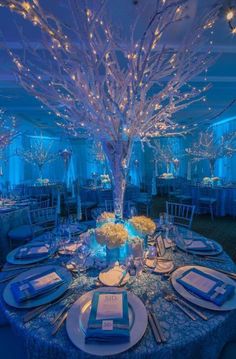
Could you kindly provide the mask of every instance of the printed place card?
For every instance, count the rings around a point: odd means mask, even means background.
[[[39,254],[48,253],[49,250],[48,247],[44,246],[40,247],[35,247],[29,248],[29,249],[28,253],[31,254],[36,254],[41,253]]]
[[[118,319],[123,318],[123,298],[122,294],[118,294],[112,293],[110,294],[100,294],[99,296],[97,308],[96,320],[113,319]]]
[[[52,283],[56,283],[61,281],[61,277],[55,272],[51,272],[53,273],[50,273],[34,280],[30,281],[30,283],[33,287],[36,290],[40,288],[44,287]]]
[[[216,282],[204,276],[194,272],[189,272],[189,273],[182,277],[181,280],[190,285],[203,292],[203,293],[207,293],[215,286]]]

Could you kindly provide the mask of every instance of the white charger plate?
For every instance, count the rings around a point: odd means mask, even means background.
[[[55,253],[56,249],[52,248],[54,249],[49,250],[49,252],[44,255],[40,256],[40,258],[39,258],[19,259],[15,258],[15,255],[19,249],[19,248],[23,247],[34,246],[40,244],[42,244],[42,246],[46,244],[45,242],[32,242],[16,248],[13,251],[9,252],[6,258],[7,262],[11,264],[16,264],[21,265],[35,263],[40,262],[48,258],[53,254]]]
[[[206,251],[202,250],[191,250],[183,246],[182,243],[177,243],[177,247],[186,252],[192,254],[202,256],[215,256],[220,254],[221,252],[222,254],[223,249],[221,245],[213,240],[210,241],[214,244],[215,249],[213,250]],[[198,238],[193,238],[193,242],[195,240],[200,240],[199,236]],[[206,240],[208,239],[202,238],[201,239],[202,241]],[[192,239],[186,237],[185,240]]]
[[[113,268],[109,268],[102,270],[99,274],[99,279],[102,284],[106,286],[114,286],[112,287],[118,286],[119,282],[120,281],[125,270],[125,269],[118,265],[119,266],[114,266]],[[130,274],[127,272],[125,276],[122,281],[121,286],[125,285],[128,282],[130,278]]]
[[[45,304],[49,303],[54,300],[60,297],[68,288],[72,280],[72,275],[67,269],[60,266],[55,265],[46,266],[38,267],[22,273],[9,282],[5,288],[3,293],[3,297],[6,303],[11,306],[19,309],[32,308]],[[63,280],[62,284],[53,290],[49,291],[49,292],[29,300],[19,303],[15,300],[12,294],[11,288],[11,284],[25,279],[30,276],[42,273],[51,269],[56,269],[58,273]]]
[[[119,354],[133,347],[144,335],[147,325],[148,320],[147,317],[147,312],[143,303],[137,296],[130,292],[127,292],[128,296],[130,332],[130,341],[126,343],[112,344],[100,344],[102,343],[85,344],[85,335],[90,313],[93,294],[96,291],[116,292],[122,289],[118,288],[115,288],[102,287],[86,293],[79,298],[72,306],[68,313],[66,324],[67,333],[70,339],[76,347],[87,353],[92,355],[103,356]]]
[[[171,278],[171,282],[175,290],[184,298],[190,302],[204,308],[216,311],[226,311],[236,309],[236,281],[233,280],[226,275],[215,270],[206,267],[189,265],[191,266],[186,266],[179,268],[172,273]],[[235,287],[235,291],[233,297],[226,301],[223,305],[219,306],[209,301],[203,299],[193,294],[182,286],[176,279],[180,277],[184,273],[190,269],[192,269],[195,268],[224,281],[225,283],[233,285]]]
[[[79,223],[74,223],[70,225],[70,232],[72,236],[81,234],[82,233],[86,232],[88,228],[87,229],[87,225]],[[65,232],[66,233],[68,234],[67,230],[68,226],[67,225],[63,225],[60,227],[64,228]],[[55,234],[57,234],[57,229],[54,229],[52,232]]]

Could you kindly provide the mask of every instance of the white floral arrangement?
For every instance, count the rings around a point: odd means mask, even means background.
[[[212,182],[210,177],[204,177],[203,179],[203,183],[206,184],[211,184]]]
[[[173,173],[164,173],[159,177],[165,179],[170,179],[174,178],[174,177]]]
[[[44,178],[39,178],[35,181],[38,181],[36,182],[42,185],[46,185],[50,182],[48,178],[42,179]]]
[[[128,233],[123,224],[117,223],[106,223],[101,226],[102,227],[96,228],[95,233],[96,240],[101,246],[105,245],[110,249],[117,248],[124,244],[125,244],[128,238]]]
[[[101,180],[101,181],[103,184],[107,183],[111,183],[111,182],[110,178],[108,174],[104,174],[100,176]]]
[[[115,220],[113,219],[115,219],[115,214],[112,212],[105,212],[107,211],[103,212],[97,217],[97,221]]]
[[[149,218],[145,216],[133,216],[129,221],[136,230],[141,233],[145,235],[149,235],[153,234],[156,229],[156,225],[154,221]]]

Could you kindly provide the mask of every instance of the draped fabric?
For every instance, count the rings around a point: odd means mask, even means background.
[[[215,171],[217,176],[221,177],[224,181],[225,182],[236,182],[236,154],[235,154],[231,157],[225,157],[218,160],[217,161],[215,167]],[[230,118],[228,119],[215,124],[212,126],[216,136],[219,137],[223,135],[224,134],[236,131],[236,118]]]
[[[78,179],[80,184],[86,184],[87,180],[92,178],[95,174],[100,175],[105,173],[109,173],[106,163],[97,158],[92,141],[88,139],[75,139],[55,138],[48,134],[43,137],[43,142],[46,148],[51,147],[51,151],[57,153],[66,148],[72,149],[72,156],[67,172],[62,158],[58,155],[57,159],[53,162],[46,164],[43,169],[43,178],[47,178],[52,182],[65,182],[70,187],[75,179]],[[15,138],[6,151],[7,155],[7,161],[1,161],[3,175],[0,179],[1,186],[9,181],[13,186],[20,183],[34,183],[39,177],[39,172],[37,166],[26,162],[16,155],[16,149],[29,149],[35,140],[35,136],[27,136],[23,135]],[[159,160],[157,155],[155,165],[153,151],[147,144],[141,144],[138,140],[134,145],[130,163],[130,169],[128,179],[128,183],[140,186],[143,185],[151,190],[153,180],[154,176],[158,176],[167,171],[166,164]],[[185,153],[185,148],[190,147],[193,137],[187,137],[161,138],[160,142],[163,147],[170,145],[173,150],[173,154],[180,162],[178,170],[176,174],[182,177],[188,177],[188,179],[202,179],[203,177],[210,176],[209,164],[207,160],[191,163],[188,157]],[[223,178],[225,182],[236,182],[236,167],[234,164],[236,160],[236,154],[230,158],[223,158],[216,161],[215,170],[215,175]],[[219,137],[223,134],[236,130],[236,121],[233,117],[217,123],[212,126],[216,136]],[[174,173],[174,167],[172,163],[170,167],[170,172]]]

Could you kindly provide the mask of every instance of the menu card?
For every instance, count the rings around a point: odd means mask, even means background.
[[[31,281],[29,281],[29,284],[36,290],[37,290],[44,287],[48,286],[50,284],[57,283],[61,281],[61,277],[55,272],[52,272],[48,274],[40,277],[40,278],[35,279]]]
[[[205,293],[207,293],[211,290],[212,290],[215,285],[216,285],[216,281],[215,281],[204,276],[198,273],[191,271],[181,278],[183,282],[187,283]]]
[[[117,294],[111,293],[113,294],[100,294],[98,301],[97,309],[96,320],[110,319],[114,319],[123,318],[123,298],[122,294]]]
[[[21,259],[26,258],[35,258],[46,255],[49,253],[49,249],[50,249],[49,245],[40,245],[34,244],[36,245],[25,246],[18,249],[15,255],[15,258]]]

